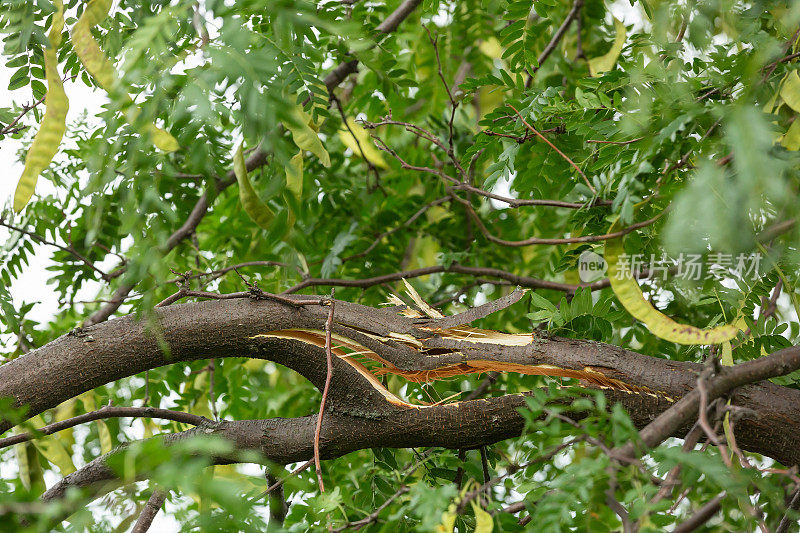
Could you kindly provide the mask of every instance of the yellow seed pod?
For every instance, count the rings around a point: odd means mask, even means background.
[[[620,268],[619,259],[624,253],[623,236],[607,240],[605,247],[605,259],[608,265],[608,274],[611,287],[619,300],[628,312],[638,320],[644,323],[652,333],[663,339],[680,344],[689,345],[714,344],[725,342],[734,338],[739,330],[735,325],[725,325],[707,329],[703,329],[688,325],[677,323],[653,307],[644,296],[636,280],[629,272],[625,272]],[[610,227],[609,234],[619,231],[619,220]]]
[[[83,13],[72,29],[72,43],[77,55],[86,69],[103,89],[109,92],[115,90],[119,80],[113,65],[103,52],[91,34],[91,28],[107,17],[111,4],[111,0],[90,0]],[[166,131],[152,124],[148,124],[141,131],[150,135],[151,140],[156,147],[164,151],[169,152],[177,150],[179,145],[176,139]],[[127,94],[124,99],[131,104],[131,110],[128,114],[127,118],[132,124],[139,115],[139,109],[133,105]]]
[[[44,51],[45,72],[48,89],[45,99],[46,110],[39,129],[26,156],[24,169],[14,195],[13,208],[15,212],[20,212],[32,197],[38,177],[41,173],[50,163],[57,152],[66,129],[66,117],[69,105],[57,67],[57,49],[61,41],[61,33],[64,26],[63,5],[61,0],[54,0],[55,12],[53,16],[49,38],[50,44]]]
[[[242,206],[249,217],[261,227],[268,230],[275,215],[272,211],[258,196],[254,190],[248,178],[245,160],[243,153],[243,145],[240,144],[234,155],[233,162],[234,171],[239,185],[239,195]]]

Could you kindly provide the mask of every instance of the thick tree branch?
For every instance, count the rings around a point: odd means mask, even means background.
[[[675,433],[677,429],[698,416],[698,410],[701,406],[703,395],[709,402],[743,385],[760,381],[790,373],[800,368],[800,347],[790,347],[778,351],[770,355],[729,367],[719,367],[717,374],[706,382],[704,392],[699,386],[684,396],[670,408],[662,413],[639,432],[641,440],[646,447],[653,448]],[[630,443],[621,449],[623,455],[630,456],[634,454],[634,443]],[[797,457],[786,464],[797,464]],[[773,446],[781,446],[780,442],[774,442]],[[743,391],[739,391],[736,395],[741,395]]]
[[[298,307],[271,300],[232,299],[171,306],[155,310],[150,320],[158,320],[161,339],[170,350],[165,355],[157,337],[135,316],[124,317],[88,328],[86,337],[67,335],[0,367],[0,397],[12,397],[17,405],[27,405],[29,418],[97,386],[157,367],[184,361],[228,357],[266,358],[299,372],[321,390],[327,374],[323,332],[329,309],[318,305]],[[507,371],[578,378],[587,386],[601,386],[613,401],[620,401],[640,429],[657,420],[641,437],[647,447],[658,443],[667,435],[683,436],[697,413],[700,394],[694,390],[701,365],[654,358],[602,343],[525,335],[501,336],[499,342],[481,341],[479,330],[461,338],[425,325],[432,322],[404,317],[389,309],[378,309],[337,301],[333,332],[339,344],[381,360],[382,371],[417,380],[476,372]],[[322,458],[372,446],[443,446],[469,449],[520,433],[523,421],[516,409],[525,405],[520,395],[428,407],[410,405],[388,392],[371,373],[359,370],[347,353],[337,351],[321,440]],[[707,384],[709,401],[734,388],[730,403],[747,408],[735,427],[739,447],[791,464],[800,463],[800,391],[758,381],[800,368],[800,348],[789,348],[747,363],[725,368]],[[256,421],[247,423],[259,427],[258,437],[249,444],[277,463],[308,460],[313,442],[314,418],[291,421]],[[260,427],[272,424],[294,438],[302,432],[304,437],[265,447],[261,437],[273,433]],[[237,429],[239,422],[223,422],[221,427]],[[12,424],[3,420],[0,430],[6,431]],[[294,297],[306,302],[315,298]]]

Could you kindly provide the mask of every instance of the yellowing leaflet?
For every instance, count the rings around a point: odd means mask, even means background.
[[[115,69],[92,36],[90,31],[92,27],[107,17],[111,4],[111,0],[90,0],[83,13],[72,29],[72,43],[77,55],[86,69],[104,90],[111,92],[118,82]],[[172,135],[152,123],[143,128],[144,132],[149,134],[154,145],[163,151],[170,152],[178,149],[179,145]],[[129,122],[134,122],[140,110],[131,104],[132,111],[126,116]],[[130,97],[125,96],[129,102]]]
[[[20,212],[32,197],[38,177],[41,173],[50,163],[57,152],[66,129],[66,117],[69,104],[57,66],[57,50],[61,41],[61,33],[64,26],[63,5],[61,0],[54,0],[55,12],[53,16],[49,38],[49,46],[45,48],[44,53],[45,73],[48,86],[45,102],[46,110],[40,127],[26,156],[24,169],[16,189],[13,202],[13,208],[15,212]]]
[[[738,331],[737,326],[727,325],[706,329],[702,329],[689,325],[677,323],[653,307],[644,296],[635,278],[628,272],[623,272],[619,267],[619,257],[624,254],[623,237],[606,240],[605,251],[605,259],[608,264],[608,274],[611,287],[619,300],[629,313],[637,319],[645,324],[652,333],[661,338],[675,343],[687,345],[710,344],[718,344],[729,340],[735,337]],[[613,233],[619,230],[618,220],[611,227],[609,232]]]

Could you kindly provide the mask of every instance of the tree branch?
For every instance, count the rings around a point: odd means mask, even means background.
[[[201,359],[236,357],[265,358],[299,372],[321,390],[327,375],[324,329],[329,310],[319,305],[298,307],[277,301],[240,298],[169,306],[155,310],[147,321],[128,316],[88,328],[86,337],[67,335],[0,367],[0,397],[12,397],[16,406],[26,405],[28,418],[95,387],[160,366]],[[460,338],[453,333],[435,331],[390,309],[376,309],[337,300],[332,330],[340,343],[381,364],[379,370],[414,380],[499,370],[579,379],[584,386],[601,386],[611,400],[621,402],[641,431],[644,444],[652,447],[669,435],[684,435],[699,406],[699,394],[695,387],[700,365],[645,356],[607,344],[572,339],[540,338],[531,335],[495,336],[508,341],[482,343],[477,333]],[[525,405],[521,395],[428,407],[412,406],[386,390],[375,376],[352,365],[352,359],[337,346],[334,358],[329,403],[321,433],[320,452],[323,458],[368,446],[438,446],[472,448],[520,433],[524,420],[515,410]],[[800,348],[788,348],[765,357],[722,370],[707,383],[709,401],[739,386],[731,396],[731,404],[747,408],[736,425],[736,441],[742,449],[767,455],[787,465],[800,463],[800,391],[759,381],[800,368]],[[277,449],[261,444],[262,436],[273,433],[260,428],[256,440],[268,458],[281,463],[308,460],[312,453],[314,422],[312,418],[292,422],[252,421],[247,424],[284,428],[294,440],[280,440]],[[158,321],[161,337],[154,336],[146,324]],[[299,301],[318,301],[317,297],[292,296]],[[11,421],[0,422],[0,432],[11,428]],[[235,428],[235,422],[222,422],[220,427]],[[439,423],[437,431],[420,432]],[[405,344],[391,338],[415,339]],[[443,428],[452,423],[452,431]]]
[[[112,418],[149,418],[169,420],[192,425],[199,426],[210,424],[212,421],[204,417],[183,412],[150,407],[116,407],[106,406],[100,409],[47,425],[32,432],[22,433],[0,439],[0,449],[17,444],[35,439],[39,435],[48,435],[85,423],[98,420]]]

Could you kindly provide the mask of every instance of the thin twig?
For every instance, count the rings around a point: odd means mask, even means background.
[[[533,77],[547,59],[555,49],[574,20],[577,18],[584,3],[584,0],[575,0],[570,10],[561,25],[556,31],[550,41],[545,47],[537,59],[538,65],[533,68],[526,81],[526,87],[530,87],[532,83]]]
[[[32,432],[21,433],[0,439],[0,449],[34,439],[40,435],[48,435],[85,423],[97,420],[111,418],[149,418],[170,420],[197,426],[209,424],[210,420],[200,416],[178,411],[149,407],[119,407],[105,406],[100,409],[47,425]]]
[[[647,220],[632,224],[622,229],[615,232],[599,235],[587,235],[575,237],[555,238],[546,238],[532,237],[527,239],[516,241],[505,240],[495,236],[488,229],[472,206],[466,200],[456,197],[457,201],[465,206],[483,234],[490,241],[504,246],[517,247],[536,245],[556,245],[595,242],[604,241],[621,237],[637,229],[648,226],[654,223],[667,213],[668,209],[665,209],[655,216]]]
[[[31,104],[26,104],[22,106],[22,109],[18,116],[10,123],[0,130],[0,135],[3,135],[17,133],[28,126],[24,126],[20,128],[14,128],[15,125],[31,110],[39,105],[44,101],[46,94],[44,94],[37,100]]]
[[[797,524],[797,520],[790,515],[800,510],[800,485],[795,490],[787,506],[787,510],[776,529],[775,533],[788,533],[789,529],[792,524]]]
[[[723,491],[714,498],[700,508],[687,520],[677,526],[672,533],[689,533],[697,529],[703,525],[715,515],[721,508],[721,502],[727,493]]]
[[[349,522],[346,524],[333,530],[333,532],[338,533],[350,529],[358,530],[377,521],[379,516],[380,512],[390,505],[398,498],[409,491],[409,487],[402,485],[395,493],[388,498],[382,504],[366,517],[357,521]]]
[[[403,223],[389,230],[385,231],[376,237],[370,245],[363,251],[349,256],[342,259],[342,263],[365,256],[370,252],[385,238],[400,230],[409,226],[415,222],[419,217],[431,208],[442,204],[451,200],[450,194],[432,201],[423,206],[408,219]]]
[[[588,187],[596,197],[598,191],[593,187],[584,173],[578,166],[576,163],[560,150],[550,141],[530,124],[526,120],[514,106],[510,104],[507,104],[516,114],[527,128],[541,139],[553,149],[573,167],[582,177]],[[582,2],[582,0],[579,0],[575,3]]]
[[[449,135],[448,136],[449,147],[447,153],[462,178],[462,181],[466,181],[466,174],[455,154],[454,136],[454,119],[458,105],[446,80],[444,75],[438,47],[438,35],[434,38],[427,26],[423,26],[426,31],[434,49],[438,70],[438,75],[444,87],[451,105],[451,112],[448,124]]]
[[[300,466],[294,470],[288,475],[270,486],[264,491],[251,500],[251,503],[261,499],[269,494],[274,490],[283,485],[289,478],[293,477],[302,472],[308,468],[315,462],[313,458],[304,463]]]
[[[110,281],[111,277],[106,273],[94,265],[94,263],[84,256],[71,246],[66,247],[58,244],[56,242],[50,241],[34,232],[32,232],[5,222],[1,217],[0,219],[0,225],[9,229],[29,236],[38,242],[45,245],[52,246],[73,256],[94,271],[97,272],[104,281]]]
[[[339,112],[342,122],[354,140],[359,151],[362,159],[367,164],[369,172],[374,174],[376,187],[380,186],[380,175],[377,168],[366,155],[357,136],[356,136],[347,120],[347,118],[342,104],[338,97],[332,91],[329,95],[331,101],[336,103],[336,106]]]
[[[700,375],[697,380],[697,388],[700,396],[698,421],[709,439],[713,444],[719,448],[723,460],[728,468],[732,467],[725,444],[719,438],[715,430],[711,427],[707,417],[708,398],[708,394],[706,386],[706,381],[713,371],[715,359],[712,356],[709,360],[709,366]]]
[[[335,305],[333,298],[335,293],[335,289],[331,289],[331,294],[329,314],[325,326],[325,345],[327,369],[325,384],[322,392],[322,396],[314,436],[314,460],[319,487],[321,492],[325,492],[320,463],[320,437],[325,407],[332,377],[333,368],[332,347],[332,329]]]

